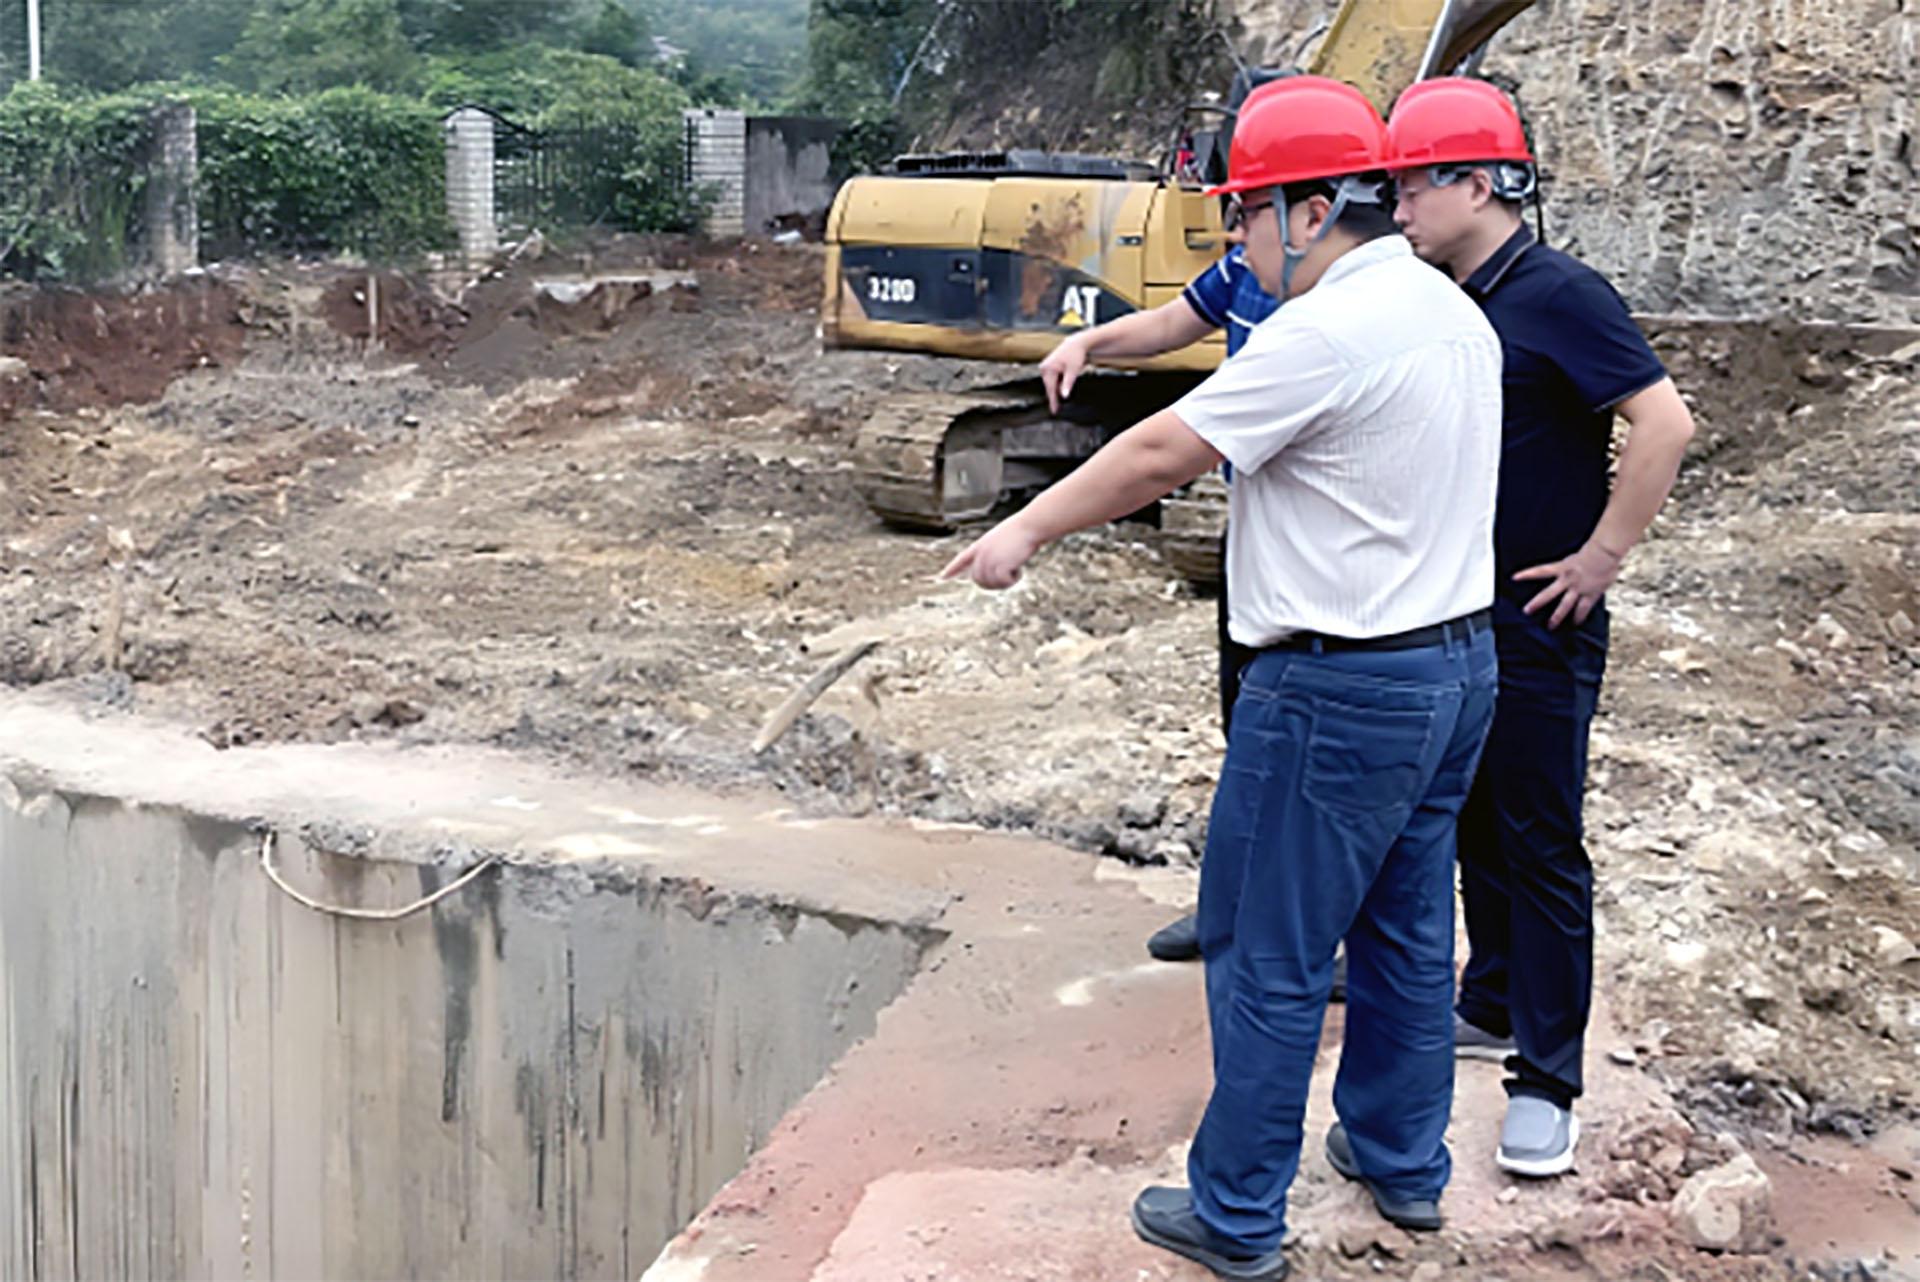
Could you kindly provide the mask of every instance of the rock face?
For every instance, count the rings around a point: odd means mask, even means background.
[[[1692,1245],[1708,1250],[1750,1253],[1768,1250],[1772,1222],[1770,1180],[1749,1155],[1743,1153],[1729,1162],[1694,1175],[1684,1183],[1671,1204],[1671,1214],[1676,1227]]]
[[[1549,0],[1520,17],[1497,38],[1482,70],[1516,81],[1544,169],[1549,239],[1602,269],[1638,311],[1807,317],[1855,322],[1920,323],[1920,218],[1912,134],[1920,84],[1920,12],[1896,0]],[[1230,0],[1242,47],[1267,60],[1290,58],[1300,37],[1336,7],[1330,0]]]

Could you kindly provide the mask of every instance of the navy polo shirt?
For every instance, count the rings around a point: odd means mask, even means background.
[[[1503,433],[1494,539],[1497,590],[1522,605],[1544,586],[1542,582],[1514,583],[1514,572],[1562,559],[1580,549],[1596,528],[1609,498],[1609,450],[1615,405],[1665,378],[1667,373],[1615,290],[1599,273],[1565,253],[1540,245],[1523,226],[1465,281],[1465,290],[1481,304],[1503,348]]]
[[[1278,309],[1278,302],[1264,290],[1244,256],[1244,246],[1235,245],[1217,263],[1185,286],[1183,297],[1198,316],[1214,327],[1225,330],[1229,358],[1240,350],[1256,326]],[[1221,473],[1231,482],[1232,467],[1223,461]]]
[[[1225,330],[1228,356],[1238,353],[1256,325],[1276,311],[1279,303],[1260,286],[1255,274],[1244,258],[1244,247],[1236,245],[1218,262],[1187,285],[1182,295],[1197,315],[1213,327]]]

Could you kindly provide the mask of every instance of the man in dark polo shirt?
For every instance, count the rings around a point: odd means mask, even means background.
[[[1617,294],[1591,267],[1536,242],[1521,220],[1522,203],[1534,196],[1535,167],[1516,110],[1499,89],[1480,80],[1445,78],[1415,84],[1398,99],[1389,124],[1398,190],[1397,219],[1419,256],[1450,273],[1481,306],[1503,344],[1503,432],[1495,531],[1495,633],[1500,671],[1496,714],[1481,767],[1459,823],[1461,887],[1471,951],[1457,1002],[1456,1049],[1463,1056],[1505,1059],[1510,1100],[1496,1161],[1515,1174],[1550,1177],[1570,1169],[1579,1131],[1572,1104],[1581,1093],[1583,1042],[1591,1001],[1593,876],[1581,825],[1588,736],[1606,661],[1609,622],[1603,595],[1667,498],[1693,427],[1690,412]],[[1609,454],[1615,415],[1630,425],[1615,479],[1609,486]]]

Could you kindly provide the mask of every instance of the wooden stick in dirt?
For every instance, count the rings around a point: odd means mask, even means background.
[[[115,573],[111,581],[109,599],[105,619],[100,631],[99,652],[102,666],[109,671],[118,671],[122,665],[122,641],[126,608],[127,576],[124,569]]]
[[[99,634],[98,649],[102,665],[109,671],[121,670],[123,654],[123,635],[126,616],[129,586],[136,550],[130,531],[121,529],[109,530],[106,564],[110,577],[110,593],[104,621]]]
[[[380,349],[379,330],[380,317],[379,312],[378,275],[369,274],[365,293],[368,330],[367,350],[369,354],[376,352]]]
[[[880,645],[880,639],[874,638],[852,645],[835,655],[769,715],[753,742],[752,751],[757,754],[765,751],[780,739],[812,704],[839,679]]]

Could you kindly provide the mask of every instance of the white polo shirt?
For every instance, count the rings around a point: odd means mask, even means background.
[[[1335,260],[1315,286],[1256,327],[1246,345],[1172,411],[1233,465],[1227,559],[1231,638],[1248,646],[1268,645],[1298,630],[1351,638],[1379,637],[1441,622],[1490,606],[1494,587],[1492,534],[1501,432],[1501,347],[1479,307],[1445,275],[1415,258],[1406,239],[1390,235],[1367,243]]]

